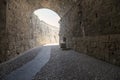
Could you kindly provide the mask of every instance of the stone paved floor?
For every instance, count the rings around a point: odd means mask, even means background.
[[[98,60],[86,55],[79,53],[76,52],[72,50],[61,50],[58,45],[51,46],[49,45],[48,47],[36,48],[29,51],[28,52],[26,55],[26,57],[30,57],[30,54],[33,53],[38,53],[39,51],[40,56],[37,55],[35,58],[30,61],[26,63],[22,66],[16,70],[12,71],[10,74],[6,75],[6,77],[0,80],[35,80],[120,80],[120,67],[115,66],[105,62]],[[13,67],[17,65],[16,61],[22,60],[20,59],[21,57],[23,62],[25,60],[29,58],[23,58],[23,56],[20,57],[15,59],[16,60],[11,60],[10,63],[14,63],[16,64],[10,66]],[[48,53],[49,51],[49,55]],[[31,56],[33,56],[32,54]],[[41,65],[42,64],[44,65]]]
[[[35,47],[37,48],[33,48],[27,51],[26,51],[20,55],[8,61],[1,64],[0,65],[0,80],[4,80],[3,79],[6,75],[11,73],[11,72],[16,70],[17,69],[21,67],[35,58],[37,54],[41,51],[41,47]]]
[[[33,80],[120,80],[120,67],[115,66],[110,64],[93,58],[83,54],[79,53],[76,52],[71,50],[67,50],[67,51],[59,49],[59,47],[57,46],[53,46],[55,47],[52,47],[51,53],[51,57],[49,61],[37,74],[34,78]]]
[[[5,76],[6,77],[2,80],[32,80],[32,79],[41,68],[48,62],[50,58],[51,46],[45,46],[38,48],[41,50],[36,50],[32,49],[34,50],[32,51],[34,55],[34,52],[38,52],[38,55],[33,59],[27,63],[25,64],[21,67],[15,70],[9,74]]]

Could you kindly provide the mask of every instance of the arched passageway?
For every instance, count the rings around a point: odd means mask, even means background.
[[[61,18],[70,7],[71,7],[70,4],[72,4],[72,1],[69,1],[69,5],[68,2],[63,0],[59,1],[49,0],[48,1],[44,0],[38,1],[40,0],[31,1],[33,0],[12,0],[14,1],[10,0],[5,2],[4,0],[3,1],[5,8],[2,9],[5,10],[6,14],[6,20],[4,24],[7,24],[3,27],[6,27],[2,30],[5,31],[5,35],[6,35],[3,40],[4,42],[1,41],[1,44],[4,45],[1,49],[0,52],[1,50],[1,58],[2,56],[1,62],[7,60],[8,60],[16,56],[20,53],[24,52],[24,51],[29,49],[35,47],[36,42],[34,42],[33,28],[31,22],[29,21],[32,21],[32,15],[35,10],[43,8],[47,8],[52,10],[59,14]],[[43,45],[42,42],[41,45]],[[63,6],[65,7],[62,7]]]
[[[33,32],[31,31],[32,27],[30,21],[32,18],[32,13],[36,10],[42,8],[48,8],[56,12],[60,15],[61,18],[60,23],[61,24],[60,31],[60,38],[66,37],[66,43],[67,47],[75,50],[79,52],[82,52],[87,54],[114,64],[120,65],[120,54],[119,56],[120,48],[119,46],[120,42],[119,37],[120,31],[119,24],[120,20],[119,11],[120,13],[120,8],[119,1],[111,0],[112,1],[105,0],[97,1],[99,0],[94,1],[94,0],[89,1],[87,0],[40,0],[1,0],[0,3],[1,5],[0,10],[0,15],[1,17],[0,22],[1,26],[0,39],[0,51],[1,55],[0,62],[6,61],[31,48],[32,48],[36,46],[30,44],[33,40]]]
[[[59,32],[59,27],[60,27],[59,23],[58,23],[60,19],[59,15],[55,12],[51,10],[46,8],[41,8],[43,9],[38,9],[33,12],[31,21],[30,21],[32,25],[31,26],[30,32],[31,30],[33,38],[33,39],[31,43],[32,47],[33,45],[35,46],[39,46],[44,44],[57,43],[59,42],[59,34],[58,36]]]
[[[33,19],[33,12],[38,9],[45,8],[51,9],[52,10],[56,12],[60,17],[61,18],[59,22],[60,24],[60,29],[59,33],[60,39],[62,39],[65,43],[66,41],[66,47],[74,50],[81,53],[86,54],[113,64],[120,66],[120,4],[119,6],[120,1],[118,0],[0,0],[0,62],[0,66],[4,64],[5,64],[0,70],[1,71],[6,72],[8,71],[5,69],[12,70],[18,68],[15,66],[9,67],[5,65],[13,64],[8,61],[9,59],[14,60],[13,58],[20,55],[25,51],[35,47],[38,45],[42,46],[47,41],[38,43],[35,37],[33,27],[33,23],[31,23]],[[96,73],[98,69],[97,67],[99,66],[89,61],[91,58],[88,60],[86,56],[85,60],[82,55],[78,60],[77,58],[72,56],[73,55],[77,54],[78,56],[78,53],[74,53],[76,54],[71,54],[70,58],[66,56],[66,58],[62,57],[57,57],[63,55],[61,54],[57,56],[53,54],[54,56],[55,57],[51,59],[56,59],[59,63],[59,58],[63,59],[64,61],[61,60],[61,63],[66,61],[66,63],[68,62],[70,66],[72,66],[70,69],[68,65],[64,67],[65,71],[68,71],[74,68],[71,63],[72,62],[73,63],[79,61],[79,60],[84,62],[84,60],[89,62],[86,64],[86,63],[82,64],[83,66],[79,67],[78,64],[78,63],[75,64],[77,67],[75,71],[79,71],[79,69],[80,68],[83,73],[86,73],[88,76],[93,77],[93,76],[88,74],[88,68],[91,72],[91,68],[95,67],[96,69]],[[22,56],[22,59],[20,60],[15,61],[15,62],[19,61],[17,64],[21,63],[20,62],[24,61],[23,58],[27,61],[23,63],[26,63],[31,60],[35,57],[37,53],[35,49],[35,54],[32,54],[33,51],[29,53],[35,56],[31,59],[30,57]],[[113,72],[118,74],[112,74],[112,80],[119,79],[119,73],[120,71],[114,68],[115,72]],[[100,71],[107,71],[105,70],[110,68],[111,72],[109,74],[110,78],[112,70],[111,67],[112,65],[108,68],[107,66],[107,68],[102,66]],[[84,68],[84,64],[89,65],[90,67],[83,69]],[[95,77],[101,74],[99,74],[94,76],[94,80],[95,79],[99,79]],[[63,52],[67,53],[67,51],[60,51],[61,53]],[[42,49],[38,49],[37,47],[38,51]],[[56,52],[60,50],[54,49],[57,50]],[[108,73],[110,71],[108,70],[107,70]],[[108,78],[108,75],[105,76]],[[86,76],[83,78],[86,79]],[[2,72],[0,72],[3,76]],[[117,77],[115,76],[113,75],[117,75]],[[96,59],[95,61],[92,62],[96,62]],[[93,74],[95,74],[94,71]],[[70,59],[70,64],[69,62]],[[56,64],[57,66],[57,61]]]

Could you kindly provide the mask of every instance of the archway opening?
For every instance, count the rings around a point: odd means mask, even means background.
[[[57,13],[52,10],[45,8],[41,8],[43,9],[38,9],[33,12],[32,17],[32,28],[34,43],[35,46],[37,46],[45,44],[57,43],[58,45],[59,41],[59,34],[58,36],[59,32],[60,25],[59,23],[60,17]]]
[[[42,20],[48,24],[53,25],[51,26],[59,27],[60,25],[59,24],[60,16],[54,11],[50,9],[44,8],[42,9],[38,9],[34,11],[34,14],[37,15],[40,20]]]

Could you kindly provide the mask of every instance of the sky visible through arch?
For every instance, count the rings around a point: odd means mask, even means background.
[[[42,20],[51,25],[58,27],[60,26],[59,23],[60,18],[58,14],[55,12],[49,9],[39,9],[35,11],[34,14],[38,16],[40,20]]]

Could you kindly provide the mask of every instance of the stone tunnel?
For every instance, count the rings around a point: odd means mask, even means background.
[[[17,56],[21,53],[31,48],[42,45],[47,43],[51,43],[45,40],[41,40],[39,44],[36,40],[33,34],[35,30],[33,25],[31,23],[32,17],[35,10],[43,8],[47,8],[52,10],[56,12],[61,18],[60,22],[59,20],[60,25],[60,29],[59,34],[60,39],[66,38],[66,47],[76,51],[81,52],[88,55],[107,62],[120,66],[120,1],[118,0],[0,0],[0,61],[1,63],[5,61],[9,60]],[[41,35],[41,39],[43,35]]]

